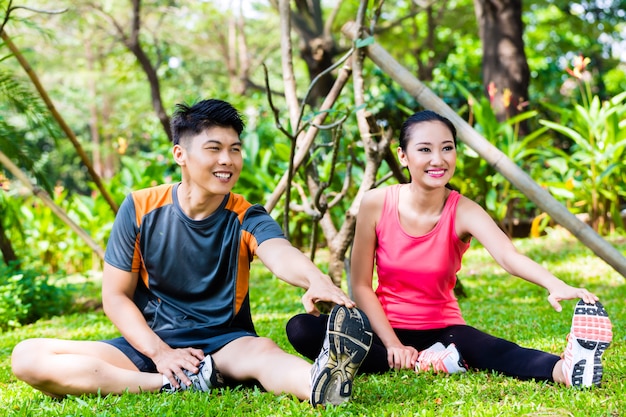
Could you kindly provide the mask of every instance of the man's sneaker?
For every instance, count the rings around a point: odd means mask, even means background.
[[[601,357],[612,341],[612,325],[606,311],[601,303],[588,304],[581,300],[575,306],[571,329],[568,338],[567,346],[563,354],[563,371],[566,378],[566,385],[578,387],[600,386],[603,372]]]
[[[456,373],[461,373],[466,372],[467,368],[463,360],[454,343],[450,343],[446,349],[442,343],[438,342],[430,347],[420,352],[415,367],[415,372],[426,371],[431,369],[435,372]]]
[[[357,308],[349,308],[338,305],[333,308],[329,317],[326,335],[321,352],[314,363],[311,372],[312,390],[310,402],[314,406],[328,404],[340,405],[351,397],[353,380],[358,369],[365,358],[372,344],[373,334],[369,321],[365,314]]]
[[[170,393],[189,390],[208,392],[213,388],[219,387],[223,385],[224,381],[222,376],[216,368],[212,357],[208,355],[201,361],[198,367],[199,369],[198,373],[194,374],[186,370],[183,371],[191,381],[191,387],[181,382],[178,376],[174,375],[174,377],[181,387],[176,388],[169,382],[163,385],[160,391]]]

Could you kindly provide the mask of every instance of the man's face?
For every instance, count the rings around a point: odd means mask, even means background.
[[[193,137],[184,139],[181,144],[174,146],[173,151],[175,160],[181,167],[192,186],[203,189],[210,194],[224,195],[231,191],[238,179],[243,165],[242,150],[242,144],[235,129],[215,126],[207,129]]]

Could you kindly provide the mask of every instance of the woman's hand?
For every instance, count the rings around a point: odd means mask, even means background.
[[[389,365],[391,369],[405,369],[403,368],[413,369],[417,360],[418,355],[418,351],[413,347],[409,346],[400,345],[398,346],[387,347],[388,361]]]
[[[562,311],[562,306],[560,305],[560,301],[580,298],[586,303],[593,304],[600,299],[597,296],[586,289],[573,287],[560,281],[559,285],[548,289],[549,293],[548,300],[554,309],[558,312]]]

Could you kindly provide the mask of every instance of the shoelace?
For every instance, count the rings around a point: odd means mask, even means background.
[[[432,366],[434,372],[448,372],[443,361],[452,353],[447,350],[437,351],[430,351],[426,350],[421,353],[418,358],[418,363],[420,371],[425,371],[429,370],[429,367]]]

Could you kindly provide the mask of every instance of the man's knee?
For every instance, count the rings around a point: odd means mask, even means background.
[[[272,339],[265,337],[258,337],[253,340],[252,349],[259,354],[274,352],[278,350],[279,351],[284,352]]]
[[[37,339],[28,339],[17,344],[12,351],[11,362],[12,372],[17,378],[30,384],[35,383],[36,374],[36,365],[37,359],[41,357],[42,353],[41,344],[41,340]]]

